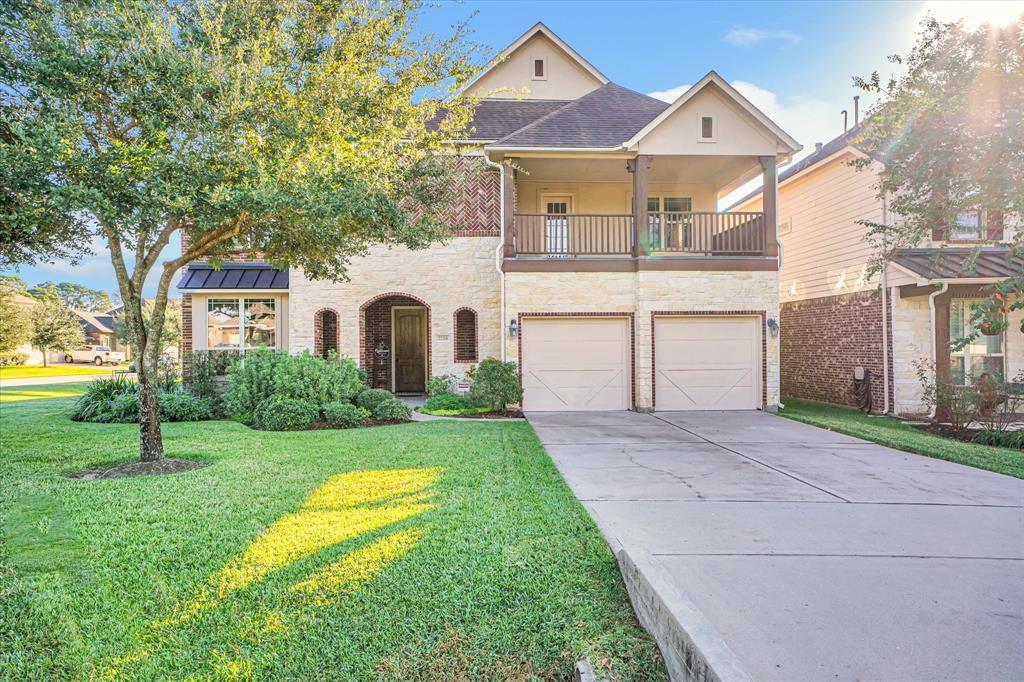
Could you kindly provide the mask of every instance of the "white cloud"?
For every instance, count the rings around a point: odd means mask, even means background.
[[[691,87],[690,83],[670,88],[665,90],[655,91],[647,94],[650,96],[670,103],[674,101]]]
[[[783,29],[766,29],[743,26],[736,26],[724,35],[724,40],[732,45],[744,47],[756,45],[762,42],[771,41],[793,44],[800,42],[801,36],[789,30]]]

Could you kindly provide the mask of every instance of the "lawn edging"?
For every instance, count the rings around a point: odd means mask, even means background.
[[[1002,474],[1024,479],[1024,452],[1011,449],[966,442],[945,438],[916,428],[906,421],[886,415],[867,415],[853,408],[805,400],[789,399],[783,401],[785,407],[779,410],[778,415],[789,419],[869,441],[898,450],[953,462]]]

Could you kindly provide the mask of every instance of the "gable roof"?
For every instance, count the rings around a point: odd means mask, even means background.
[[[712,70],[682,94],[656,117],[648,123],[626,142],[626,146],[631,147],[636,144],[661,124],[677,110],[702,90],[712,84],[716,86],[739,105],[742,109],[752,116],[776,137],[790,148],[793,153],[803,148],[799,143],[763,113],[732,86]]]
[[[534,100],[486,99],[478,102],[475,108],[473,117],[464,133],[466,141],[491,142],[502,138],[567,105],[569,100]],[[426,124],[429,130],[436,130],[447,115],[447,110],[442,110]]]
[[[73,311],[80,319],[86,333],[89,334],[97,333],[102,334],[109,334],[113,333],[112,327],[113,323],[113,319],[111,315],[78,309]]]
[[[499,53],[472,79],[468,82],[456,93],[456,97],[465,93],[497,66],[537,34],[543,35],[565,53],[580,66],[603,85],[609,82],[609,79],[546,26],[543,22],[538,22]]]
[[[669,104],[613,83],[607,83],[598,89],[560,107],[494,143],[493,148],[619,148],[639,130],[666,108]]]

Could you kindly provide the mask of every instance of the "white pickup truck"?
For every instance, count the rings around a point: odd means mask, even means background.
[[[65,353],[65,363],[82,362],[86,362],[101,366],[106,363],[113,364],[119,364],[125,362],[125,354],[122,352],[112,351],[108,346],[94,345],[86,345]]]

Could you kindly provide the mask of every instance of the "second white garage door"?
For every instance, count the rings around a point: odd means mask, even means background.
[[[695,316],[691,317],[660,317],[655,319],[655,401],[657,410],[722,410],[755,409],[760,405],[761,354],[760,349],[760,317]]]
[[[628,319],[622,318],[528,318],[523,321],[522,339],[524,409],[534,411],[626,410],[630,408],[631,367],[630,358],[630,336]]]

